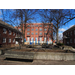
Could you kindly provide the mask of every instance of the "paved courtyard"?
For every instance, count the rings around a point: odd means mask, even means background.
[[[25,60],[9,60],[2,56],[0,56],[0,65],[75,65],[75,61],[59,61],[47,60],[35,60],[31,61]]]

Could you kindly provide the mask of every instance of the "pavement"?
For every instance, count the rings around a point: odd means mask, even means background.
[[[75,61],[61,61],[49,60],[22,60],[16,59],[18,60],[14,59],[7,59],[3,56],[0,55],[0,65],[75,65]]]

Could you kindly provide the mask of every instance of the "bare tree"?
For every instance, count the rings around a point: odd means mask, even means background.
[[[75,11],[74,10],[66,9],[45,9],[43,10],[42,10],[40,14],[41,14],[42,20],[44,22],[49,23],[53,22],[53,27],[56,32],[56,38],[58,44],[58,31],[60,27],[64,25],[70,21],[75,18],[75,14],[74,13]]]
[[[18,9],[14,10],[16,11],[14,15],[18,18],[20,18],[21,22],[20,25],[23,35],[23,44],[24,46],[25,33],[26,28],[27,28],[26,24],[29,23],[31,23],[32,20],[34,20],[34,14],[35,14],[37,10],[29,9]]]

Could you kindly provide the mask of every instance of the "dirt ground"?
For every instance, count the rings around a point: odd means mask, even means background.
[[[17,60],[15,59],[16,60],[12,59],[13,60],[8,59],[4,58],[6,57],[0,56],[0,65],[75,65],[75,61],[58,61],[46,60],[32,60],[34,61],[30,60]]]

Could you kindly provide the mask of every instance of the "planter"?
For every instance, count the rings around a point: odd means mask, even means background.
[[[4,55],[6,58],[12,58],[25,59],[34,59],[32,60],[36,59],[47,60],[75,60],[75,53],[63,53],[49,52],[28,52],[22,51],[24,52],[18,51],[6,51]]]

